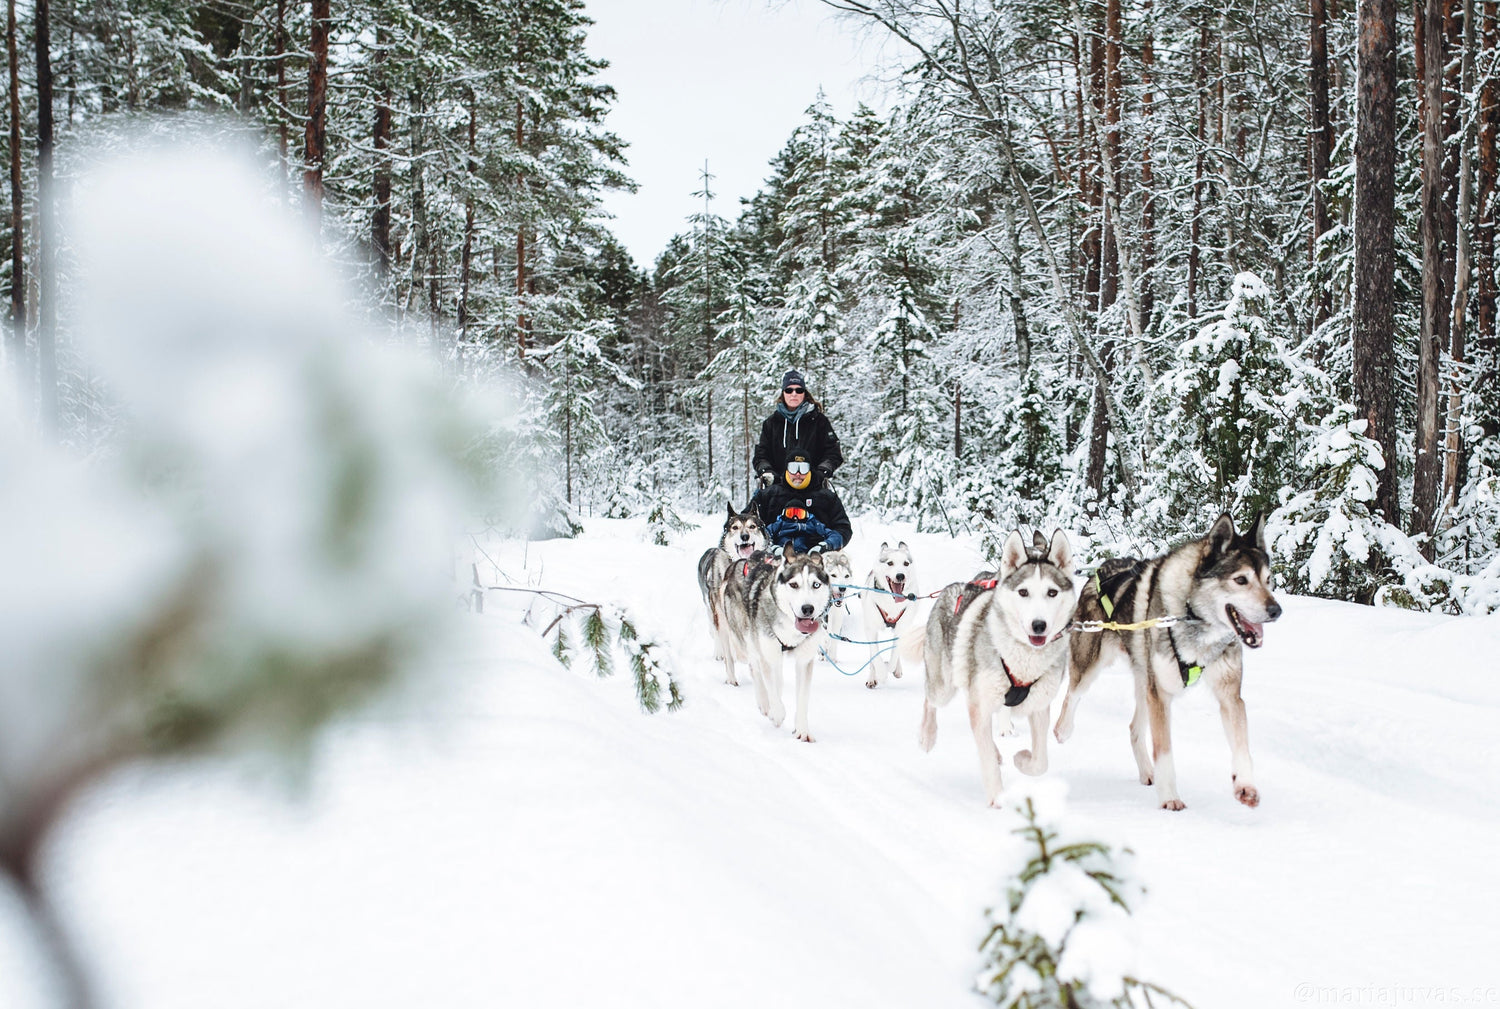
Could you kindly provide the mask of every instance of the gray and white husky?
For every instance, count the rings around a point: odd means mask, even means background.
[[[1276,620],[1283,612],[1270,591],[1264,517],[1257,516],[1247,534],[1237,534],[1230,514],[1223,514],[1204,537],[1190,541],[1159,557],[1143,560],[1127,558],[1108,560],[1083,587],[1078,610],[1078,620],[1134,623],[1171,615],[1187,620],[1167,627],[1073,635],[1070,687],[1054,732],[1059,743],[1071,736],[1078,703],[1103,667],[1123,656],[1134,672],[1136,707],[1129,731],[1141,783],[1155,785],[1162,808],[1179,811],[1185,807],[1177,792],[1170,733],[1170,704],[1201,677],[1217,698],[1232,754],[1232,786],[1237,801],[1253,808],[1259,801],[1249,749],[1246,711],[1241,695],[1243,647],[1258,648],[1264,641],[1263,623]],[[1152,749],[1147,753],[1144,733],[1149,720]]]
[[[903,673],[899,648],[892,648],[877,642],[899,636],[915,619],[916,603],[906,597],[917,592],[910,548],[903,540],[894,547],[883,541],[873,568],[865,580],[862,596],[863,623],[866,638],[872,642],[870,669],[865,685],[873,689],[891,676],[899,679]],[[913,616],[904,620],[910,612]]]
[[[824,568],[829,578],[831,605],[825,620],[825,626],[830,635],[822,648],[830,660],[836,662],[838,641],[832,635],[842,635],[850,600],[846,600],[847,587],[852,581],[852,564],[844,551],[833,551],[822,554]]]
[[[747,559],[756,552],[766,549],[767,540],[761,521],[753,509],[743,513],[736,512],[732,504],[727,504],[727,514],[719,545],[704,552],[698,563],[698,582],[708,616],[710,629],[715,644],[715,658],[723,660],[726,668],[726,683],[738,686],[735,670],[735,659],[725,649],[725,640],[720,609],[720,603],[725,574],[732,561]]]
[[[1067,536],[1059,529],[1049,542],[1037,531],[1029,548],[1017,530],[1005,540],[998,572],[983,572],[970,582],[950,584],[938,595],[921,640],[926,668],[926,692],[918,741],[923,750],[931,750],[937,733],[936,712],[961,686],[966,690],[970,722],[978,753],[980,772],[990,806],[998,805],[1001,788],[1001,760],[993,737],[993,715],[1004,714],[1007,727],[1012,714],[1029,718],[1032,748],[1015,754],[1015,767],[1028,775],[1041,775],[1047,768],[1046,738],[1052,698],[1059,692],[1068,664],[1067,633],[1077,601],[1071,574],[1072,556]]]
[[[808,726],[808,706],[813,666],[826,637],[824,621],[832,600],[823,558],[815,554],[797,554],[789,547],[778,563],[767,563],[759,557],[731,565],[726,575],[722,603],[723,624],[727,629],[731,653],[745,656],[750,664],[759,709],[779,727],[786,716],[782,696],[783,659],[791,657],[796,667],[797,707],[794,728],[797,739],[813,742]]]

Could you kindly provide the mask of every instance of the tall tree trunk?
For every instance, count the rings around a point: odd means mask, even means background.
[[[1411,530],[1414,535],[1433,532],[1440,472],[1438,449],[1438,375],[1441,352],[1447,340],[1450,303],[1444,286],[1445,260],[1450,251],[1444,247],[1446,207],[1444,199],[1444,116],[1443,85],[1446,54],[1443,0],[1424,0],[1422,44],[1423,60],[1421,232],[1423,245],[1422,270],[1422,316],[1417,379],[1416,450],[1413,483]],[[1423,549],[1430,560],[1433,548],[1429,538]]]
[[[311,21],[308,97],[308,119],[305,127],[304,148],[304,191],[310,214],[316,219],[320,216],[323,196],[323,171],[326,147],[327,85],[329,29],[331,17],[330,0],[311,0]]]
[[[1396,454],[1394,400],[1392,389],[1394,330],[1394,266],[1396,18],[1394,0],[1359,0],[1355,171],[1353,331],[1353,382],[1358,413],[1367,421],[1366,435],[1380,444],[1386,463],[1378,475],[1375,507],[1390,523],[1399,523],[1396,484]]]
[[[282,172],[283,192],[289,188],[289,134],[288,113],[290,109],[286,69],[289,40],[285,24],[286,0],[277,0],[274,36],[274,51],[275,55],[278,149]]]
[[[11,211],[12,242],[11,247],[10,320],[9,346],[12,364],[20,368],[25,368],[27,318],[24,258],[24,202],[23,195],[21,111],[19,93],[19,57],[17,33],[16,0],[7,0],[7,45],[9,76],[9,115]]]
[[[467,94],[469,109],[466,168],[467,184],[465,196],[465,220],[464,237],[461,258],[460,296],[457,319],[459,330],[467,335],[466,329],[470,318],[469,308],[472,259],[476,219],[475,192],[478,182],[477,137],[477,95],[471,87]]]
[[[1202,252],[1202,219],[1204,198],[1209,98],[1207,67],[1209,34],[1206,11],[1199,11],[1205,20],[1199,27],[1199,33],[1194,52],[1194,74],[1197,98],[1197,140],[1192,191],[1192,212],[1189,225],[1189,250],[1187,272],[1187,313],[1190,321],[1198,318],[1198,299]]]
[[[1458,489],[1466,479],[1467,463],[1462,428],[1463,386],[1462,376],[1466,353],[1466,328],[1471,266],[1472,184],[1473,127],[1464,127],[1458,168],[1457,211],[1454,216],[1456,235],[1455,277],[1453,290],[1449,352],[1453,365],[1447,377],[1447,396],[1442,477],[1443,482],[1439,505],[1449,510],[1455,502]],[[1474,86],[1475,19],[1474,0],[1464,0],[1459,88],[1452,98],[1456,116],[1461,96],[1472,93]]]
[[[1476,320],[1477,362],[1482,369],[1495,369],[1497,346],[1497,295],[1495,250],[1497,177],[1500,172],[1500,85],[1488,68],[1479,95],[1478,126],[1477,219],[1475,231],[1477,288],[1475,306]],[[1490,69],[1500,46],[1500,0],[1482,0],[1482,64]],[[1492,377],[1483,370],[1474,377],[1475,388],[1490,394],[1479,398],[1479,402],[1494,401],[1500,405],[1500,391],[1495,388]],[[1489,436],[1500,432],[1495,423],[1500,410],[1498,405],[1480,420]]]
[[[1007,227],[1010,253],[1008,260],[1011,288],[1009,300],[1017,349],[1019,374],[1024,377],[1031,364],[1031,343],[1028,318],[1026,314],[1020,239],[1015,214],[1014,200],[1004,200],[1004,213]],[[957,328],[957,310],[955,306],[955,331]]]
[[[419,85],[410,95],[411,121],[412,226],[411,285],[407,294],[408,301],[417,303],[422,291],[429,287],[428,276],[435,269],[432,259],[430,229],[428,225],[425,186],[425,172],[426,156],[425,139],[427,119],[425,109],[425,97]]]
[[[376,29],[376,45],[373,62],[377,93],[372,139],[375,152],[375,163],[372,190],[374,206],[371,229],[371,244],[379,274],[383,278],[388,275],[392,258],[390,242],[392,185],[392,164],[389,150],[391,141],[393,92],[388,73],[388,49],[390,45],[390,30],[383,24]]]
[[[1326,197],[1322,187],[1328,176],[1333,138],[1329,104],[1329,72],[1327,46],[1327,0],[1309,0],[1310,26],[1309,32],[1311,121],[1309,135],[1309,160],[1311,196],[1311,236],[1310,261],[1316,271],[1319,238],[1332,227]],[[1314,329],[1328,320],[1332,312],[1331,295],[1316,279],[1317,292],[1314,303],[1313,325]]]
[[[713,301],[709,214],[712,195],[709,187],[711,176],[707,159],[705,161],[702,176],[704,203],[704,222],[700,249],[702,257],[704,290],[703,332],[704,336],[704,370],[706,374],[714,358],[714,334],[712,324],[712,309]],[[707,481],[711,484],[714,470],[713,418],[714,394],[712,378],[707,381],[706,410]],[[825,230],[824,249],[825,259],[827,254],[827,239]]]
[[[1141,217],[1140,324],[1143,331],[1150,327],[1154,309],[1155,219],[1156,214],[1152,144],[1154,140],[1154,22],[1151,0],[1144,0],[1143,7],[1144,36],[1141,48],[1142,85],[1141,118],[1142,127],[1141,180],[1143,202]]]
[[[53,103],[53,79],[50,56],[50,17],[49,0],[36,0],[34,13],[37,72],[38,118],[38,243],[39,314],[37,340],[39,371],[39,399],[43,429],[56,433],[59,421],[56,352],[57,303],[55,201],[53,170],[54,136]]]
[[[526,228],[524,222],[517,226],[516,261],[516,292],[518,305],[517,324],[517,336],[519,357],[525,362],[529,341],[529,321],[526,309],[527,286],[526,281]],[[517,99],[515,109],[515,142],[517,151],[524,151],[524,112],[522,100]],[[523,188],[525,183],[524,177],[518,174],[517,180],[518,188]]]
[[[1105,138],[1098,136],[1098,124],[1102,123],[1107,60],[1102,9],[1084,37],[1089,49],[1089,66],[1084,98],[1091,108],[1090,119],[1094,134],[1094,142],[1086,146],[1084,158],[1093,163],[1088,195],[1091,231],[1085,238],[1088,259],[1085,283],[1086,295],[1091,295],[1096,336],[1101,332],[1099,317],[1113,302],[1115,294],[1112,265],[1113,242],[1109,230],[1103,191],[1105,167],[1100,163]],[[1095,502],[1103,499],[1110,423],[1103,401],[1104,391],[1101,379],[1094,390],[1086,478],[1087,487],[1093,491]],[[1100,345],[1101,362],[1106,369],[1113,366],[1112,342],[1105,340]]]

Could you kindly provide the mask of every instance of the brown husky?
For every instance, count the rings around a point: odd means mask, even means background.
[[[1154,783],[1163,809],[1184,809],[1176,787],[1170,732],[1170,704],[1201,677],[1217,698],[1232,753],[1232,781],[1235,797],[1246,806],[1257,806],[1260,797],[1254,783],[1245,706],[1241,696],[1243,646],[1258,648],[1263,642],[1263,623],[1276,620],[1283,612],[1269,589],[1270,572],[1263,517],[1258,515],[1247,534],[1237,535],[1231,516],[1225,512],[1204,537],[1189,542],[1160,557],[1143,560],[1127,558],[1107,560],[1083,587],[1076,620],[1132,624],[1164,617],[1184,618],[1171,626],[1072,634],[1069,690],[1053,734],[1061,744],[1071,736],[1077,705],[1102,668],[1123,656],[1134,672],[1136,705],[1129,732],[1142,784]],[[1149,718],[1152,751],[1148,755],[1143,734]]]

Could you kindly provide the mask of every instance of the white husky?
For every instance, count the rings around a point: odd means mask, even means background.
[[[870,669],[865,685],[871,689],[885,682],[888,676],[901,677],[903,672],[900,651],[884,642],[897,637],[916,617],[902,620],[915,611],[915,602],[909,598],[917,592],[910,548],[903,540],[893,548],[886,542],[881,543],[878,556],[873,568],[865,580],[862,595],[863,624],[871,653]]]
[[[842,550],[822,554],[824,568],[829,578],[831,605],[824,623],[829,635],[822,649],[831,662],[836,662],[838,639],[832,636],[843,634],[849,601],[845,599],[847,587],[852,580],[852,565],[847,555]]]
[[[1018,531],[1010,534],[1003,547],[999,573],[983,572],[972,581],[951,584],[936,598],[922,641],[926,667],[926,694],[918,742],[925,751],[934,745],[937,730],[936,711],[962,686],[967,693],[969,715],[987,800],[997,806],[1001,790],[1001,761],[993,738],[993,715],[1003,714],[1007,726],[1013,713],[1029,718],[1032,740],[1031,749],[1017,752],[1014,765],[1023,773],[1039,776],[1047,767],[1046,743],[1051,701],[1058,692],[1069,665],[1068,629],[1077,603],[1070,571],[1073,558],[1067,538],[1059,529],[1049,543],[1037,532],[1029,549]],[[917,634],[903,634],[903,645],[909,646]]]

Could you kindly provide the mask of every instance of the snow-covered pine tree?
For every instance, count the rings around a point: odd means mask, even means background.
[[[985,962],[976,983],[979,992],[1005,1009],[1133,1009],[1140,1005],[1187,1005],[1160,986],[1133,977],[1130,913],[1144,891],[1131,875],[1132,853],[1095,840],[1069,837],[1059,814],[1062,799],[1050,789],[1032,787],[1008,796],[1005,813],[1018,824],[1011,832],[1023,842],[1015,873],[1008,886],[1004,904],[987,910],[990,927],[980,947]]]
[[[1247,516],[1274,509],[1295,468],[1299,426],[1310,421],[1327,385],[1324,377],[1287,345],[1271,324],[1269,288],[1254,274],[1241,271],[1233,280],[1231,296],[1219,317],[1177,348],[1174,365],[1160,377],[1154,393],[1162,405],[1155,467],[1150,474],[1146,508],[1172,535],[1199,532],[1224,510]]]
[[[898,517],[916,520],[919,529],[957,531],[947,511],[946,495],[954,480],[949,404],[928,358],[927,347],[937,336],[915,300],[910,286],[900,282],[893,292],[887,314],[862,344],[875,374],[887,377],[888,385],[879,398],[886,408],[858,438],[856,451],[874,472],[869,493],[872,503]]]

